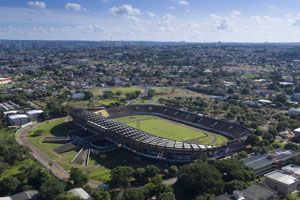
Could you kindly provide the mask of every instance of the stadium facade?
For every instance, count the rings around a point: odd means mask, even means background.
[[[244,147],[244,143],[247,137],[251,132],[250,130],[242,126],[230,122],[201,115],[169,107],[156,105],[129,105],[120,107],[105,109],[109,116],[105,117],[83,109],[75,109],[71,111],[71,115],[75,124],[99,135],[106,139],[139,156],[144,157],[171,162],[190,162],[199,159],[204,155],[217,158],[229,155]],[[202,129],[222,135],[228,138],[228,142],[225,144],[216,146],[176,141],[156,136],[128,126],[117,121],[113,120],[113,118],[128,116],[132,115],[152,115],[157,116],[198,128]]]

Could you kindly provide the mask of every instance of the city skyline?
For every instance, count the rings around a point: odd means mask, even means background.
[[[292,0],[285,1],[273,0],[254,1],[246,0],[242,3],[236,0],[216,1],[203,0],[199,1],[193,0],[166,0],[162,1],[132,0],[91,0],[87,1],[81,0],[51,0],[31,1],[1,0],[0,5],[0,39],[50,40],[90,40],[94,41],[105,40],[165,41],[210,42],[299,42],[300,18],[299,3]]]

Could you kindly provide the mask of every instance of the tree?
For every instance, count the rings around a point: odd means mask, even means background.
[[[85,95],[84,100],[89,100],[93,98],[93,93],[89,91],[85,91],[84,93]]]
[[[50,199],[48,200],[56,199],[56,197],[64,191],[66,186],[65,187],[65,183],[53,177],[51,177],[43,182],[39,189],[39,191],[41,195],[44,199]]]
[[[156,95],[156,91],[153,89],[149,89],[148,92],[147,96],[149,97],[147,98],[151,98],[150,99]]]
[[[73,184],[75,187],[82,186],[86,185],[88,181],[88,179],[87,175],[83,174],[78,168],[71,168],[70,173],[69,181],[73,181]]]
[[[125,188],[130,186],[130,182],[131,182],[134,171],[135,170],[131,167],[125,166],[119,166],[111,170],[111,183],[112,187],[121,187]]]
[[[160,171],[159,168],[154,165],[148,165],[145,169],[145,176],[151,178],[155,177]]]
[[[124,200],[143,200],[145,199],[144,196],[143,192],[137,189],[128,189],[124,192],[123,199]]]
[[[97,200],[110,200],[110,195],[108,191],[101,190],[97,190],[92,192],[91,191],[91,196],[95,198]]]
[[[183,166],[179,172],[178,179],[174,186],[174,190],[176,195],[176,199],[180,200],[183,199],[193,199],[196,195],[211,194],[219,194],[223,193],[225,183],[222,179],[221,173],[213,166],[203,162],[198,162],[196,163],[191,163]]]
[[[249,143],[251,146],[258,146],[260,141],[258,137],[259,136],[254,135],[250,135],[250,137],[249,135],[245,142],[248,146]]]
[[[298,152],[300,151],[300,149],[298,145],[293,143],[289,143],[285,145],[284,148],[290,150],[292,150]]]
[[[237,153],[239,159],[243,159],[248,157],[248,153],[246,151],[242,151]]]
[[[136,182],[141,183],[143,182],[145,178],[144,179],[145,175],[145,169],[143,168],[137,168],[134,173],[134,177]]]
[[[266,133],[262,135],[262,138],[267,140],[271,143],[273,143],[275,139],[273,135],[269,133]]]
[[[163,193],[162,193],[158,195],[157,200],[176,200],[175,196],[173,192],[165,192]]]
[[[0,190],[3,196],[4,195],[10,195],[14,193],[15,193],[16,189],[19,187],[20,183],[20,182],[17,178],[10,176],[6,177],[0,182]]]
[[[179,171],[177,167],[178,166],[171,166],[169,169],[169,176],[172,177],[176,177]]]
[[[226,183],[225,186],[225,191],[231,194],[233,191],[237,190],[241,190],[245,188],[245,186],[244,182],[242,182],[237,180],[233,180],[231,181]]]

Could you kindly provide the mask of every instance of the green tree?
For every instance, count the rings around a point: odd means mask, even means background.
[[[231,194],[233,191],[237,190],[241,190],[245,188],[245,183],[241,181],[236,180],[232,180],[232,181],[226,183],[225,186],[225,191]]]
[[[223,193],[225,183],[222,179],[222,174],[213,166],[206,163],[200,162],[195,163],[191,163],[183,166],[179,172],[178,179],[174,186],[174,190],[176,195],[176,199],[180,200],[185,199],[193,199],[196,195],[211,194],[219,194]]]
[[[88,179],[87,175],[83,174],[82,171],[81,171],[77,168],[71,168],[70,173],[69,181],[72,181],[74,186],[76,187],[81,186],[83,186],[87,184],[88,180]]]
[[[248,136],[245,142],[246,144],[250,144],[252,146],[258,146],[260,141],[258,137],[259,136],[253,135],[249,135],[251,136]]]
[[[169,171],[169,176],[172,177],[176,177],[179,171],[177,167],[178,166],[171,166],[168,171]]]
[[[17,178],[10,176],[6,177],[0,182],[0,190],[3,196],[4,195],[10,195],[16,192],[16,191],[20,184],[20,182]]]
[[[148,165],[145,169],[145,176],[151,178],[155,177],[160,171],[159,168],[154,165]]]
[[[39,189],[40,195],[41,193],[42,198],[51,200],[54,199],[65,190],[65,186],[66,187],[64,182],[60,181],[57,179],[52,177],[48,179],[43,182]]]
[[[131,182],[134,171],[135,170],[131,167],[125,166],[119,166],[111,170],[111,186],[114,187],[121,187],[125,188],[130,186],[130,182]]]
[[[145,169],[143,168],[137,168],[134,173],[134,177],[136,182],[140,183],[144,182],[145,178]]]
[[[93,98],[93,93],[89,91],[85,91],[84,93],[85,95],[84,100],[89,100]]]
[[[142,200],[146,199],[144,197],[144,195],[142,191],[138,189],[129,189],[125,190],[123,197],[123,200]]]
[[[160,193],[157,198],[157,200],[176,200],[175,195],[173,192],[163,192],[165,193]]]
[[[300,151],[300,149],[298,145],[293,143],[289,143],[285,145],[284,148],[290,150],[292,150],[298,152]]]

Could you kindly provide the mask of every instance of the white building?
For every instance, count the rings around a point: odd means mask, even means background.
[[[26,113],[29,117],[31,121],[37,121],[40,114],[44,113],[43,112],[42,110],[30,110],[26,111]]]
[[[283,194],[287,194],[291,193],[297,189],[298,179],[296,176],[294,176],[287,172],[279,170],[276,170],[264,175],[265,179],[265,183],[270,187],[275,190]]]
[[[29,117],[27,115],[23,114],[19,114],[15,115],[9,115],[8,117],[8,121],[10,125],[15,126],[20,126],[25,124],[29,122]]]

